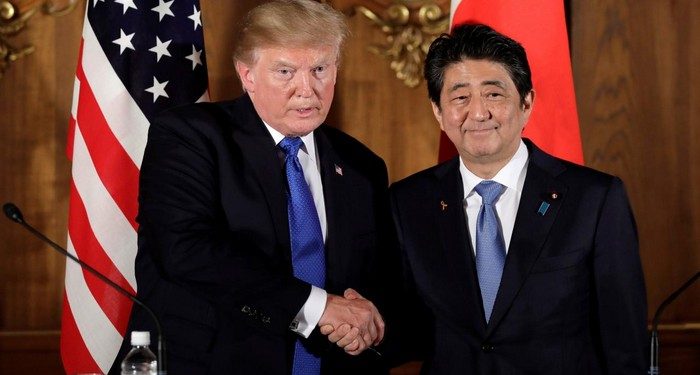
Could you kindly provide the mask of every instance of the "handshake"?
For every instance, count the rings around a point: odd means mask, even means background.
[[[328,340],[336,344],[351,355],[358,355],[368,348],[381,342],[384,336],[385,324],[377,309],[372,302],[364,298],[356,291],[350,288],[345,291],[343,296],[328,294],[327,298],[326,307],[318,324],[321,334],[328,336]]]

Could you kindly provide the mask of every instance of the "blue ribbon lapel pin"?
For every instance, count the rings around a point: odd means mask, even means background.
[[[547,212],[551,205],[548,201],[554,201],[560,198],[560,194],[559,193],[555,191],[551,191],[547,196],[547,198],[541,202],[537,212],[540,216],[544,216]]]

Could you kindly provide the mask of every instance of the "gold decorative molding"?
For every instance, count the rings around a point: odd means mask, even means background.
[[[353,6],[353,10],[369,20],[382,31],[385,36],[385,43],[381,45],[372,45],[368,47],[371,52],[384,57],[390,62],[390,66],[395,72],[397,78],[401,80],[409,87],[417,87],[423,79],[423,65],[430,43],[440,34],[448,31],[449,23],[449,0],[376,0],[372,1],[366,0],[354,2],[363,4]]]
[[[0,0],[0,80],[11,63],[31,53],[36,49],[32,44],[20,47],[14,47],[7,39],[14,37],[22,32],[25,28],[30,18],[34,16],[40,8],[43,14],[51,16],[62,16],[71,12],[77,6],[78,0],[68,0],[62,5],[56,5],[52,0],[40,1],[17,1],[13,2],[5,0]]]
[[[27,12],[23,14],[19,14],[19,12],[15,5],[8,1],[0,1],[0,78],[2,78],[9,64],[26,55],[34,52],[34,46],[27,46],[16,48],[6,41],[6,38],[14,36],[24,29],[29,18],[33,16],[37,9],[31,9]]]

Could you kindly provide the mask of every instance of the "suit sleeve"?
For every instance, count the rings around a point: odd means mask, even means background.
[[[396,365],[414,360],[425,360],[434,345],[433,341],[432,328],[433,323],[432,318],[427,308],[418,294],[407,253],[404,232],[402,224],[404,217],[397,187],[391,186],[389,194],[393,226],[394,246],[397,252],[397,262],[400,266],[398,278],[401,283],[394,294],[395,302],[395,319],[394,323],[396,326],[387,340],[388,351],[393,358],[391,358],[392,364]]]
[[[200,118],[171,115],[155,120],[149,131],[149,137],[141,169],[139,201],[139,251],[151,257],[161,273],[165,278],[190,290],[230,316],[278,334],[286,333],[292,320],[310,293],[310,285],[293,277],[281,260],[267,254],[273,253],[259,248],[253,234],[230,230],[221,204],[217,153],[226,151],[221,149],[221,135],[209,123],[217,121],[213,116]]]
[[[607,194],[601,213],[595,239],[595,256],[593,260],[598,319],[600,326],[600,332],[607,369],[609,374],[637,373],[642,374],[645,370],[645,360],[647,336],[646,331],[647,312],[645,288],[638,246],[638,237],[634,219],[622,181],[618,178],[614,178]]]

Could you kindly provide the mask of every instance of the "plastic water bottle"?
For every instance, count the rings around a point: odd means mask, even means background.
[[[132,348],[131,350],[124,359],[121,364],[121,375],[157,375],[157,358],[149,348],[150,342],[150,332],[134,331],[131,334],[131,342]]]

